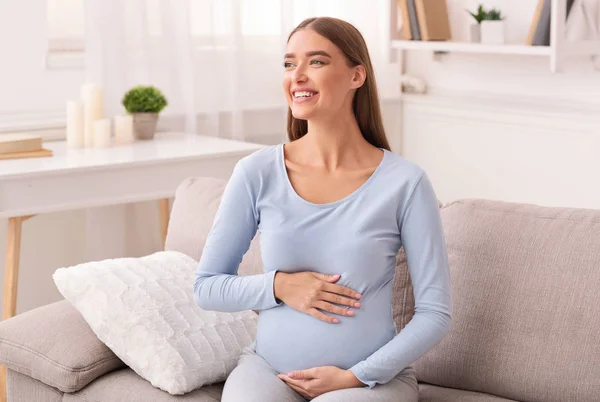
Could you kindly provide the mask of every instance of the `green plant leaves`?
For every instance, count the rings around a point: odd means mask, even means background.
[[[132,88],[126,92],[122,99],[122,103],[128,113],[158,113],[168,105],[167,99],[160,90],[152,86],[143,86],[139,85]]]
[[[480,4],[477,9],[477,13],[474,13],[468,10],[466,11],[479,23],[484,20],[501,20],[505,17],[502,16],[500,11],[495,8],[489,10],[485,10],[485,8]]]
[[[494,8],[487,12],[486,19],[489,20],[502,20],[503,18],[500,11]]]

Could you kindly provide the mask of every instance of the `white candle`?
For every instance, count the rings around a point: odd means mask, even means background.
[[[133,127],[133,117],[130,115],[119,115],[114,117],[115,143],[118,145],[130,144],[134,142]]]
[[[102,88],[98,85],[93,83],[89,83],[82,86],[81,93],[84,105],[84,121],[85,143],[86,148],[94,146],[93,139],[94,141],[94,136],[93,129],[95,121],[103,117],[103,97]]]
[[[111,119],[100,119],[93,122],[93,143],[96,148],[110,147],[111,143]]]
[[[84,107],[82,102],[72,101],[68,101],[66,106],[66,136],[67,146],[70,148],[79,148],[84,147],[85,143],[84,130]]]

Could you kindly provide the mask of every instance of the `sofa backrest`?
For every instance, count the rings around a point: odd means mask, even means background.
[[[447,387],[483,392],[521,401],[570,402],[599,400],[600,389],[600,210],[556,208],[483,200],[460,200],[444,206],[441,210],[451,269],[453,307],[452,329],[449,335],[414,365],[419,381]]]
[[[171,212],[165,245],[165,250],[179,251],[199,260],[208,234],[211,228],[227,181],[220,179],[204,177],[193,177],[185,180],[178,186]],[[402,250],[398,253],[396,271],[393,287],[394,293],[392,311],[395,324],[398,330],[402,329],[412,318],[414,311],[414,299],[405,256]],[[238,271],[238,275],[250,275],[263,273],[262,260],[260,253],[260,236],[258,232],[243,258]]]

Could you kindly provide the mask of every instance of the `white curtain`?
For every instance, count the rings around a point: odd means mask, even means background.
[[[267,144],[286,141],[285,122],[287,107],[281,84],[285,45],[289,32],[305,18],[315,16],[333,16],[352,22],[364,35],[370,50],[381,97],[398,95],[399,67],[388,63],[389,10],[390,0],[85,0],[85,21],[86,81],[102,84],[105,95],[105,113],[107,117],[125,113],[121,100],[125,92],[134,85],[153,85],[162,90],[170,103],[160,115],[158,130],[204,134]],[[146,255],[162,249],[156,203],[147,202],[88,211],[88,243],[93,249],[89,253],[88,259],[97,259]],[[110,233],[124,233],[123,245],[116,238],[107,246],[105,238]],[[104,232],[96,230],[100,221],[104,227]]]
[[[344,19],[354,24],[365,36],[373,61],[381,95],[388,96],[398,93],[398,68],[388,62],[389,0],[113,0],[86,0],[86,81],[101,83],[105,92],[105,112],[108,116],[125,113],[120,101],[126,90],[135,85],[154,85],[164,92],[170,105],[160,114],[159,131],[180,131],[267,143],[285,141],[285,115],[287,108],[281,87],[282,59],[288,34],[304,18],[315,16],[331,16]]]

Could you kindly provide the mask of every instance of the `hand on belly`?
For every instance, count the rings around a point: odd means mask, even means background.
[[[275,297],[294,309],[329,323],[339,323],[339,319],[321,312],[323,311],[345,316],[353,316],[355,312],[347,307],[360,308],[361,304],[357,300],[362,297],[357,291],[334,283],[340,279],[340,275],[329,275],[308,271],[293,273],[286,273],[278,271],[275,276],[274,283],[274,289]]]
[[[315,398],[327,392],[341,389],[366,386],[366,385],[358,380],[352,371],[348,370],[344,370],[334,366],[324,366],[308,369],[295,371],[287,374],[279,374],[278,377],[293,389],[305,398],[310,399]]]

